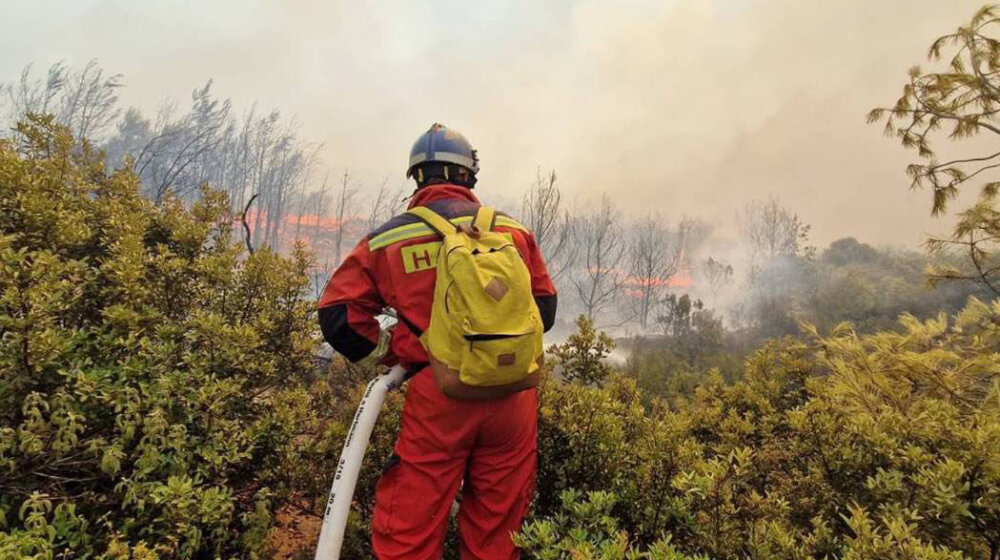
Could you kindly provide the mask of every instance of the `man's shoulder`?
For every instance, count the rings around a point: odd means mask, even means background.
[[[370,252],[401,242],[435,234],[418,216],[405,212],[388,220],[370,232],[366,237]],[[462,200],[438,200],[424,205],[448,220],[460,222],[464,220],[471,221],[479,205],[473,202]]]
[[[530,230],[522,223],[517,219],[507,213],[497,210],[495,222],[494,221],[495,226],[518,230],[526,233],[530,233]]]
[[[420,221],[417,217],[411,214],[404,212],[393,217],[378,226],[370,232],[366,237],[369,240],[396,228],[410,224],[416,223]]]
[[[424,230],[430,231],[422,221],[414,215],[406,213],[402,213],[388,220],[370,232],[364,240],[368,245],[369,251],[374,251],[407,239],[427,234]]]
[[[479,204],[473,202],[461,200],[440,200],[426,204],[426,206],[443,217],[450,219],[463,216],[474,215]],[[370,232],[367,237],[371,238],[382,234],[398,227],[420,222],[422,221],[414,215],[407,212],[404,212],[391,218],[380,225]]]
[[[414,215],[404,212],[388,220],[370,232],[366,238],[370,250],[374,251],[401,242],[434,234],[424,222]],[[457,200],[440,200],[431,202],[426,205],[430,209],[448,220],[458,223],[471,222],[480,206],[477,202]],[[526,233],[530,231],[520,222],[508,214],[498,210],[496,214],[495,227],[519,230]]]

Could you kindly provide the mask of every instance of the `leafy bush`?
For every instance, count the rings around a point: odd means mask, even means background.
[[[309,260],[302,250],[285,259],[265,249],[248,256],[231,240],[229,206],[223,195],[209,190],[189,209],[173,199],[156,208],[139,194],[138,179],[128,170],[106,174],[102,156],[45,117],[35,117],[18,126],[14,140],[0,142],[0,475],[0,557],[189,558],[262,555],[276,495],[287,490],[285,467],[297,426],[307,418],[306,394],[297,380],[311,369],[316,339],[309,303],[303,297]]]
[[[984,286],[971,282],[929,282],[927,271],[932,267],[961,268],[968,256],[943,253],[931,257],[919,252],[896,249],[876,248],[849,237],[834,241],[814,259],[784,257],[763,263],[753,277],[744,301],[737,305],[733,318],[743,329],[753,346],[759,346],[768,338],[798,334],[800,322],[808,322],[826,331],[843,321],[850,321],[859,332],[868,333],[895,328],[897,318],[905,312],[924,319],[933,317],[941,312],[958,313],[971,295],[985,299],[996,296]]]
[[[520,539],[534,558],[558,558],[575,546],[591,542],[594,558],[625,558],[628,550],[645,550],[666,536],[678,553],[716,558],[996,558],[1000,556],[1000,385],[997,374],[1000,358],[1000,302],[989,304],[973,299],[951,324],[944,316],[924,322],[904,315],[897,331],[861,336],[844,324],[826,338],[812,330],[806,343],[790,339],[765,346],[749,358],[743,380],[727,386],[717,375],[696,390],[694,397],[673,407],[656,400],[645,410],[641,393],[631,380],[613,374],[603,388],[548,382],[542,391],[539,440],[540,470],[534,522],[528,524]],[[617,498],[600,498],[614,522],[592,535],[589,522],[566,522],[563,491],[608,492]],[[601,556],[605,533],[614,552]],[[617,541],[619,529],[629,537]]]
[[[305,293],[309,260],[302,250],[285,259],[264,248],[249,256],[232,240],[226,199],[210,189],[190,209],[169,198],[159,209],[138,194],[138,181],[128,170],[107,175],[100,155],[41,116],[20,125],[14,139],[0,143],[0,558],[265,558],[276,505],[290,502],[319,513],[360,392],[360,383],[376,373],[334,362],[329,375],[317,376],[314,355],[317,339]],[[895,330],[865,336],[844,323],[825,336],[808,329],[805,340],[787,339],[766,344],[747,359],[741,380],[728,385],[718,373],[705,374],[688,395],[659,399],[605,362],[614,342],[583,319],[578,334],[551,351],[564,380],[549,377],[540,389],[538,492],[519,542],[531,558],[671,559],[802,558],[1000,558],[1000,304],[972,300],[954,319],[902,317]],[[394,442],[403,396],[394,393],[372,439],[351,517],[344,554],[369,558],[368,532],[374,486]]]
[[[590,492],[584,499],[579,492],[567,491],[560,495],[562,510],[550,519],[533,521],[525,526],[523,532],[515,537],[515,542],[529,557],[547,560],[596,560],[600,559],[657,560],[708,560],[702,556],[694,557],[682,554],[666,538],[653,543],[645,553],[629,545],[627,534],[619,529],[617,520],[610,514],[615,501],[615,496],[606,492]]]
[[[704,381],[706,372],[717,373],[730,382],[742,374],[742,356],[750,352],[739,348],[739,340],[725,329],[720,318],[701,301],[686,295],[671,294],[663,299],[656,322],[663,332],[662,336],[637,336],[628,340],[628,357],[625,372],[636,380],[640,389],[646,397],[663,397],[670,400],[692,396],[695,388]]]
[[[583,314],[576,319],[577,332],[570,335],[564,344],[550,346],[547,351],[554,361],[554,367],[564,379],[585,384],[599,384],[604,382],[611,373],[611,368],[605,360],[615,347],[615,341],[603,331],[597,331],[592,321]]]

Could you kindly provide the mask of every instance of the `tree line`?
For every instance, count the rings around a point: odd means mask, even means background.
[[[362,235],[405,208],[410,190],[385,179],[368,186],[347,172],[325,171],[317,156],[320,146],[299,138],[296,121],[284,118],[278,110],[263,110],[255,104],[239,113],[230,99],[215,95],[211,81],[193,90],[186,107],[173,100],[164,101],[153,116],[136,107],[122,109],[119,94],[124,85],[124,76],[109,73],[94,60],[78,68],[59,61],[38,78],[29,65],[17,79],[0,86],[8,131],[32,114],[51,114],[77,138],[85,138],[104,150],[109,169],[128,167],[141,179],[143,193],[159,206],[172,197],[189,202],[198,198],[202,184],[228,193],[233,217],[246,221],[247,242],[252,248],[266,245],[287,253],[297,240],[305,240],[317,258],[312,277],[317,295],[330,273]],[[565,206],[555,172],[539,173],[518,208],[513,209],[534,232],[569,308],[593,318],[605,317],[627,299],[627,309],[605,322],[623,324],[634,320],[646,328],[663,293],[682,266],[685,247],[693,246],[700,224],[690,219],[671,226],[658,215],[648,215],[627,223],[609,198],[603,198],[594,210],[573,215]]]
[[[119,97],[125,79],[105,71],[95,60],[79,68],[60,62],[49,67],[43,76],[37,78],[29,65],[17,79],[0,86],[0,97],[8,129],[33,114],[51,114],[77,138],[85,138],[104,151],[108,169],[129,168],[140,180],[143,193],[158,206],[173,198],[190,203],[198,198],[205,183],[228,194],[231,219],[244,225],[234,231],[252,248],[266,245],[287,254],[297,242],[305,242],[315,258],[310,274],[314,298],[349,250],[365,233],[405,209],[411,189],[386,178],[369,184],[344,171],[330,171],[318,157],[320,146],[300,138],[296,121],[255,105],[239,112],[230,99],[216,96],[211,81],[193,90],[187,107],[167,99],[152,116],[135,107],[122,109]],[[686,293],[699,306],[717,309],[720,319],[733,329],[756,329],[768,335],[794,333],[800,320],[817,320],[793,308],[811,270],[814,275],[817,249],[809,244],[809,226],[793,211],[774,198],[750,201],[736,216],[737,239],[722,244],[713,233],[713,226],[695,217],[667,218],[656,212],[627,217],[607,194],[585,206],[569,207],[555,171],[538,168],[518,207],[506,208],[534,232],[561,297],[562,321],[556,328],[565,336],[572,328],[572,319],[581,313],[600,327],[620,334],[661,333],[668,329],[679,298]],[[949,265],[939,269],[941,277],[963,277],[958,268]],[[978,249],[989,240],[981,236],[973,242]]]

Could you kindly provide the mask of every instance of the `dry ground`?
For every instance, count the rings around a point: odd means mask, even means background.
[[[322,520],[318,517],[307,513],[293,505],[285,505],[277,511],[275,528],[269,538],[269,543],[274,552],[273,560],[309,560],[313,558],[314,548],[318,538]]]

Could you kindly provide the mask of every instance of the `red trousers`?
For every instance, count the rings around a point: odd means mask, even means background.
[[[537,394],[535,388],[490,401],[456,401],[444,396],[438,388],[429,369],[425,369],[410,380],[403,411],[401,429],[395,448],[399,460],[384,473],[377,484],[371,542],[379,560],[440,560],[451,505],[464,477],[458,522],[462,560],[506,560],[520,558],[510,535],[519,530],[534,490],[537,443]]]

